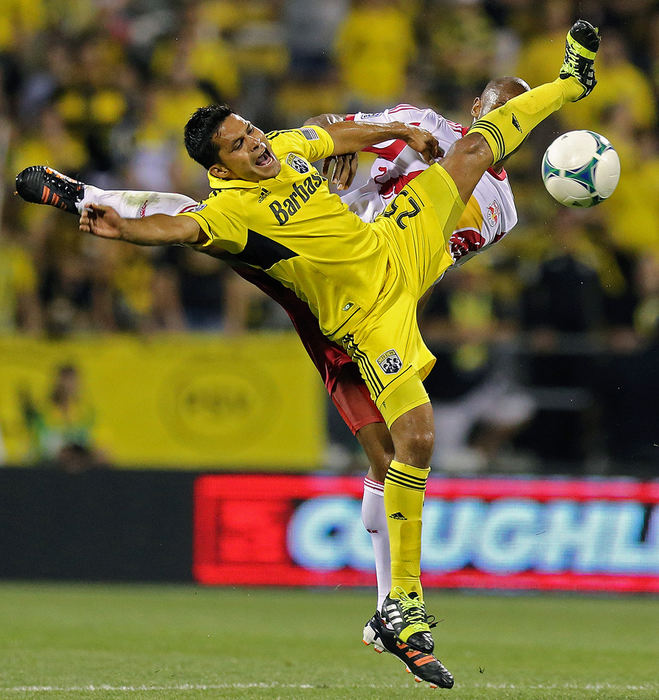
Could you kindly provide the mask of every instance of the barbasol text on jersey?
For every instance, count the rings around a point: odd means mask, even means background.
[[[288,221],[290,217],[295,215],[317,190],[323,181],[322,177],[315,172],[300,183],[294,183],[292,191],[289,196],[282,201],[276,199],[268,205],[280,226]]]

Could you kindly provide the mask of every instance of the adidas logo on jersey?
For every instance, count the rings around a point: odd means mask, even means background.
[[[390,515],[389,514],[389,518],[399,520],[407,520],[407,519],[401,512],[397,512]]]

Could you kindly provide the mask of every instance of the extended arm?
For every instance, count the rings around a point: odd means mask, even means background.
[[[343,121],[347,115],[334,113],[326,113],[311,117],[304,122],[305,125],[315,125],[327,128],[328,125]]]
[[[104,238],[127,241],[135,244],[148,246],[178,244],[196,244],[201,243],[203,238],[201,229],[195,220],[187,216],[172,216],[164,214],[156,214],[138,219],[123,218],[111,207],[89,203],[83,211],[80,218],[80,230]]]
[[[406,142],[410,147],[419,152],[427,163],[432,163],[443,154],[435,137],[429,132],[424,129],[397,121],[384,124],[378,124],[366,122],[342,121],[336,121],[323,127],[330,135],[334,142],[334,150],[333,155],[338,155],[355,152],[376,144],[393,139],[400,139]]]
[[[345,121],[345,114],[326,113],[308,119],[304,125],[317,125],[323,127],[332,136],[335,146],[334,154],[325,160],[322,173],[329,178],[332,170],[331,182],[337,186],[339,190],[348,188],[357,173],[357,151],[390,139],[402,139],[421,154],[427,163],[432,163],[435,159],[444,155],[434,136],[425,130],[399,122],[392,122],[388,124],[376,124],[364,122]]]

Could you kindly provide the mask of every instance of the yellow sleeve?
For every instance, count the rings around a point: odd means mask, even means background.
[[[198,223],[205,235],[205,243],[193,246],[200,250],[216,247],[231,253],[237,253],[243,250],[247,240],[247,228],[240,201],[240,193],[220,191],[212,194],[191,211],[181,213],[176,216],[188,216],[192,218]]]
[[[330,135],[325,129],[315,126],[306,126],[296,129],[269,132],[266,136],[270,142],[274,153],[279,158],[291,152],[303,156],[307,161],[314,162],[326,158],[334,152],[334,143]]]

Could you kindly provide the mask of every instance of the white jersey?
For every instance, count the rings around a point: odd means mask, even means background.
[[[450,239],[450,252],[456,265],[500,240],[516,225],[517,217],[513,196],[505,169],[498,174],[490,169],[483,176],[477,185]],[[365,185],[342,196],[342,200],[364,221],[373,221],[403,188],[412,179],[428,167],[419,154],[401,140],[390,140],[364,150],[375,153],[377,157],[371,169],[371,178]],[[463,136],[467,131],[464,127],[443,117],[430,109],[422,109],[409,105],[403,104],[376,114],[358,113],[346,117],[355,121],[382,123],[398,121],[419,126],[431,132],[437,139],[441,148],[447,153],[452,144]]]

